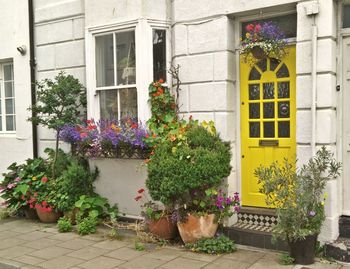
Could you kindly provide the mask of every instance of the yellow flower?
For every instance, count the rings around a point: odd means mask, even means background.
[[[35,181],[37,180],[37,177],[33,176],[35,177],[32,177],[32,180]]]
[[[250,38],[250,33],[246,33],[246,38]]]
[[[326,191],[324,194],[324,199],[327,199],[328,197],[328,193]]]
[[[322,201],[321,204],[323,207],[325,203]]]

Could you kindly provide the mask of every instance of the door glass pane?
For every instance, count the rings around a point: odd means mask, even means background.
[[[5,99],[5,113],[8,114],[14,114],[14,100],[12,99]]]
[[[116,40],[117,62],[117,85],[127,85],[136,83],[136,76],[135,41],[135,35],[133,30],[128,32],[116,33]]]
[[[253,67],[249,75],[249,80],[259,80],[261,77],[261,75],[259,71],[254,67]]]
[[[13,94],[13,82],[11,81],[7,82],[4,82],[5,96],[6,97],[11,97],[15,96]]]
[[[119,94],[120,98],[120,99],[121,119],[130,118],[137,120],[137,93],[136,88],[130,88],[128,89],[121,89]]]
[[[166,80],[166,31],[164,30],[153,30],[153,65],[154,81],[156,81],[162,78],[165,82]]]
[[[270,71],[274,71],[276,69],[280,62],[280,60],[273,58],[271,58],[270,61]]]
[[[259,61],[257,65],[258,65],[258,66],[262,72],[265,72],[267,68],[267,60],[266,58],[264,59]]]
[[[11,64],[7,64],[5,65],[4,66],[4,80],[7,81],[13,80],[13,65]]]
[[[274,122],[264,122],[264,126],[263,124],[264,130],[264,137],[269,138],[274,137],[275,130],[274,126]]]
[[[274,104],[273,102],[263,103],[263,108],[264,118],[274,118]]]
[[[249,100],[256,100],[260,99],[260,85],[258,84],[250,84],[249,87]]]
[[[287,66],[284,64],[282,64],[282,65],[279,70],[278,70],[276,74],[278,79],[279,78],[289,77],[289,72]]]
[[[344,6],[343,15],[343,28],[349,28],[350,26],[350,5],[346,5]]]
[[[263,99],[274,99],[274,83],[264,83],[263,86]]]
[[[250,103],[249,106],[249,118],[252,119],[256,119],[260,118],[260,103]]]
[[[289,101],[285,101],[287,102],[278,102],[278,117],[281,118],[289,118],[290,114],[290,110]]]
[[[114,86],[114,72],[113,49],[113,34],[108,34],[110,35],[98,36],[96,38],[96,77],[97,87],[110,86]]]
[[[282,122],[278,122],[278,135],[279,137],[283,137],[287,138],[290,137],[290,122],[288,121],[284,121]]]
[[[117,90],[107,90],[103,91],[100,91],[100,115],[101,119],[108,119],[112,120],[114,119],[118,119],[118,95]]]
[[[258,122],[250,122],[249,125],[249,129],[250,131],[249,136],[252,138],[256,137],[260,137],[260,123]]]
[[[278,98],[289,98],[290,96],[290,86],[289,82],[278,82]]]
[[[14,131],[15,129],[15,123],[14,116],[6,116],[6,130],[9,131]]]
[[[0,114],[0,131],[3,131],[2,126],[2,116]]]

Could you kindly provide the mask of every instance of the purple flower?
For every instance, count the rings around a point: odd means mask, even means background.
[[[7,189],[12,189],[17,186],[16,185],[15,183],[10,183],[7,185]]]
[[[230,205],[232,202],[232,198],[231,197],[227,197],[225,201],[226,205]]]
[[[17,182],[21,181],[21,178],[17,177],[17,179],[16,177],[14,181]]]
[[[234,207],[234,211],[237,212],[241,211],[240,210],[240,206],[239,205],[235,205]]]
[[[309,212],[309,216],[313,217],[314,216],[316,215],[316,212],[312,210],[312,211]]]

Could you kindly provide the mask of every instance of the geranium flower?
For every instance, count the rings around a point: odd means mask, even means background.
[[[164,79],[160,78],[158,81],[158,83],[162,84],[163,82],[164,84]]]
[[[17,185],[14,183],[10,183],[7,185],[7,189],[12,189]]]
[[[43,177],[41,180],[42,183],[46,183],[48,180],[48,178],[47,177]]]
[[[142,197],[143,196],[138,196],[134,198],[136,200],[134,201],[139,201]]]
[[[145,190],[142,188],[138,190],[139,195],[140,194],[144,192]]]
[[[246,26],[246,30],[249,31],[249,32],[254,30],[254,25],[253,24],[249,24]]]
[[[21,179],[22,178],[18,177],[17,178],[16,177],[14,181],[17,182],[21,181]]]

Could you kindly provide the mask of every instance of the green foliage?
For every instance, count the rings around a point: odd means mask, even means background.
[[[294,263],[294,258],[293,258],[287,253],[282,253],[279,258],[279,263],[283,265],[290,265]]]
[[[321,242],[319,241],[316,242],[315,254],[317,257],[321,257],[325,256],[325,244],[321,244]]]
[[[230,253],[235,251],[236,249],[235,243],[231,240],[225,236],[221,236],[213,238],[207,238],[201,239],[195,243],[187,244],[184,246],[194,252],[201,252],[209,254],[217,254]]]
[[[255,170],[255,174],[259,179],[261,186],[260,192],[266,195],[266,203],[271,206],[277,209],[278,222],[274,231],[274,238],[278,237],[292,241],[299,239],[303,239],[307,236],[319,233],[323,222],[325,218],[324,207],[324,202],[326,198],[326,194],[322,197],[323,192],[327,182],[330,179],[335,179],[340,173],[341,164],[334,159],[333,154],[324,147],[316,153],[316,156],[311,159],[299,169],[294,165],[285,160],[284,166],[276,162],[267,167],[261,166]]]
[[[77,230],[80,235],[84,235],[96,233],[97,228],[96,228],[98,222],[96,218],[92,216],[87,216],[89,217],[82,218],[78,218],[77,221]]]
[[[100,219],[111,218],[115,219],[118,213],[118,209],[116,205],[115,205],[111,207],[108,202],[107,198],[102,197],[98,195],[91,196],[83,195],[81,196],[80,196],[79,200],[75,202],[75,207],[79,208],[79,212],[78,214],[80,218],[84,218],[89,217],[96,219]]]
[[[135,240],[134,244],[135,250],[140,251],[144,251],[145,249],[145,245],[143,243],[136,240]]]
[[[203,127],[193,126],[186,132],[187,141],[179,146],[174,151],[172,141],[165,141],[157,146],[148,164],[148,178],[145,182],[152,200],[160,201],[166,205],[173,205],[177,203],[185,203],[190,197],[192,191],[203,191],[209,188],[217,187],[221,184],[223,179],[229,175],[231,170],[230,161],[231,155],[229,145],[221,141],[218,136],[212,134]]]
[[[2,220],[10,217],[12,213],[12,211],[10,209],[6,208],[0,208],[0,220]]]
[[[64,233],[64,232],[68,232],[72,231],[72,225],[70,220],[69,219],[65,217],[62,217],[58,220],[57,225],[59,232]]]

